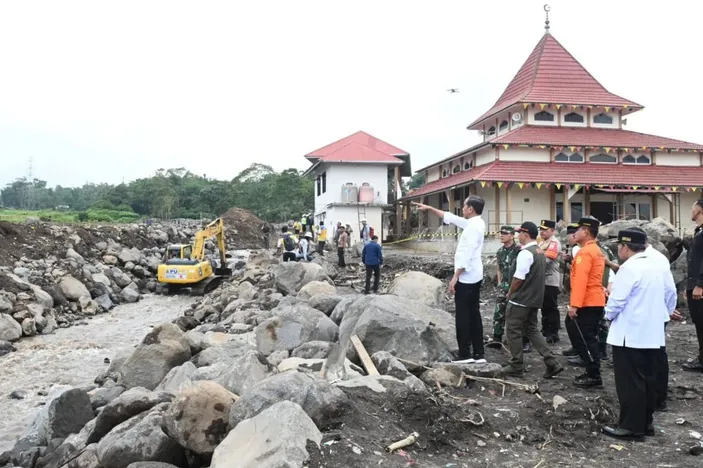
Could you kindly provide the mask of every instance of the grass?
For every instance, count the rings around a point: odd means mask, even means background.
[[[24,222],[27,217],[37,217],[44,221],[59,223],[88,223],[92,222],[111,223],[128,223],[137,221],[140,217],[138,214],[131,212],[102,209],[90,209],[81,212],[71,211],[41,210],[35,211],[4,209],[0,209],[0,221],[5,221],[19,223]]]

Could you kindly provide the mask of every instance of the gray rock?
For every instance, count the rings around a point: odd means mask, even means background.
[[[143,413],[119,425],[100,441],[97,447],[97,453],[100,464],[105,467],[116,468],[125,468],[132,463],[142,461],[159,461],[173,464],[177,466],[185,466],[185,455],[181,446],[175,441],[165,434],[162,428],[164,421],[164,414],[160,411],[153,411],[149,413]]]
[[[294,294],[301,290],[305,285],[313,281],[330,281],[321,266],[314,263],[292,262],[285,262],[274,266],[273,271],[275,285],[278,290],[285,295],[289,295]]]
[[[32,318],[27,318],[22,321],[21,325],[23,336],[33,336],[37,334],[37,330],[36,321]]]
[[[325,314],[306,305],[299,304],[292,307],[281,309],[281,306],[274,310],[275,315],[255,328],[257,349],[264,354],[268,355],[275,351],[284,350],[291,351],[309,341],[336,341],[338,333],[338,327]]]
[[[39,302],[43,307],[45,312],[47,312],[54,307],[54,300],[52,296],[48,292],[44,291],[41,287],[34,285],[30,285],[31,288],[37,302]]]
[[[192,387],[185,390],[179,398],[175,400],[165,415],[165,431],[183,447],[196,453],[203,455],[212,454],[217,446],[223,441],[228,432],[228,416],[232,405],[238,397],[218,384],[213,382],[203,381]]]
[[[135,264],[139,264],[143,256],[141,252],[135,248],[130,249],[126,249],[122,250],[118,256],[119,260],[124,264],[131,262]]]
[[[98,283],[102,284],[107,287],[111,287],[111,282],[109,278],[105,275],[101,273],[97,273],[99,274],[95,274],[91,275],[92,280],[94,283]]]
[[[198,367],[210,366],[214,364],[223,362],[229,364],[236,359],[242,356],[251,350],[256,350],[256,346],[253,332],[247,334],[233,335],[234,339],[229,341],[223,345],[211,347],[201,352],[194,358],[193,363]]]
[[[310,307],[319,310],[325,314],[325,315],[330,316],[333,311],[342,299],[342,297],[334,294],[329,294],[324,293],[320,294],[317,294],[313,296],[308,300]]]
[[[186,332],[185,336],[189,343],[192,353],[195,354],[205,349],[215,346],[220,346],[230,341],[237,339],[236,336],[225,333],[209,331],[204,333],[194,330]]]
[[[416,271],[410,271],[401,275],[394,280],[388,290],[389,294],[393,294],[413,302],[419,302],[432,307],[441,307],[444,300],[444,286],[441,280],[422,272]]]
[[[286,400],[272,405],[257,415],[238,424],[215,450],[212,460],[211,468],[256,468],[273,467],[302,468],[309,457],[306,446],[309,440],[319,447],[323,437],[314,422],[298,404]]]
[[[0,314],[0,340],[5,341],[15,341],[21,338],[23,332],[22,327],[12,316],[5,314]]]
[[[128,288],[124,288],[120,294],[123,299],[128,303],[133,303],[138,302],[141,296],[139,292],[134,290],[135,289]]]
[[[307,300],[316,295],[323,294],[332,295],[336,294],[336,289],[333,285],[326,281],[312,281],[303,286],[298,293],[298,298],[302,300]]]
[[[12,344],[8,341],[2,340],[0,340],[0,356],[16,351],[16,350]]]
[[[68,299],[73,301],[77,301],[80,297],[85,296],[90,296],[89,292],[85,285],[75,278],[71,276],[67,276],[62,278],[59,284],[59,286],[64,296]]]
[[[324,368],[325,363],[325,359],[306,359],[295,357],[291,357],[284,360],[277,366],[278,372],[296,371],[312,373],[317,376],[320,375]],[[345,363],[346,378],[348,379],[360,377],[364,375],[364,370],[347,359]]]
[[[104,256],[103,257],[103,262],[107,265],[117,265],[118,263],[118,259],[116,256],[112,255],[106,255]]]
[[[325,257],[317,256],[313,259],[312,263],[320,265],[323,269],[324,273],[332,280],[336,279],[338,272],[335,266],[331,263],[326,260]]]
[[[74,260],[82,264],[83,263],[85,262],[85,259],[72,248],[68,248],[66,254],[66,258]]]
[[[155,389],[156,392],[162,391],[177,395],[187,389],[194,385],[194,381],[197,368],[190,362],[186,362],[180,366],[173,368],[169,372],[159,385]]]
[[[96,418],[95,425],[87,440],[88,444],[98,442],[114,428],[118,425],[162,403],[170,402],[173,398],[171,394],[163,392],[153,392],[143,388],[137,387],[126,391],[107,404]]]
[[[112,383],[99,388],[90,393],[91,405],[94,410],[105,406],[125,392],[125,387],[116,384],[111,380],[107,381]]]
[[[114,308],[114,304],[111,299],[109,295],[110,294],[103,294],[95,299],[95,301],[103,310],[108,311]]]
[[[126,388],[143,387],[152,390],[159,384],[172,368],[180,365],[189,360],[191,356],[190,347],[182,331],[176,325],[165,323],[154,328],[150,333],[146,335],[142,342],[120,368],[121,382]]]
[[[22,267],[18,267],[13,269],[13,274],[21,278],[25,279],[29,277],[31,273],[29,269],[27,268]]]
[[[371,356],[372,361],[380,374],[394,377],[400,380],[403,380],[412,375],[401,362],[390,353],[386,351],[379,351]]]
[[[462,370],[457,366],[453,365],[441,366],[443,367],[433,368],[425,371],[420,377],[423,382],[432,387],[436,387],[437,384],[447,387],[456,387],[461,380]]]
[[[267,359],[268,362],[271,366],[276,367],[283,361],[289,357],[289,352],[285,350],[281,351],[277,351],[268,356]]]
[[[47,440],[59,438],[65,438],[71,434],[79,432],[84,425],[94,417],[90,399],[86,392],[80,389],[71,389],[64,392],[49,403],[47,417],[47,431],[46,436]]]
[[[127,468],[179,468],[173,465],[166,463],[156,462],[139,462],[130,464]]]
[[[330,315],[331,320],[338,325],[340,325],[346,312],[361,296],[344,296],[339,303],[335,307]]]
[[[245,394],[259,382],[265,379],[274,373],[274,370],[269,363],[264,355],[255,351],[250,351],[233,362],[230,367],[225,369],[223,373],[215,381],[231,392],[237,395],[241,395]]]
[[[25,399],[28,395],[27,391],[21,390],[16,390],[11,393],[9,397],[10,399],[21,400]]]
[[[454,373],[453,367],[457,367],[465,374],[479,377],[500,378],[503,374],[502,367],[499,363],[463,363],[459,364],[453,363],[438,363],[433,367],[442,368],[449,368]]]
[[[292,351],[291,356],[306,359],[326,359],[330,353],[334,345],[334,344],[328,341],[312,341],[305,343]]]
[[[97,302],[93,301],[90,296],[82,296],[78,302],[80,309],[85,315],[95,315],[97,312],[99,306],[98,306]]]
[[[0,313],[5,313],[12,312],[13,308],[14,308],[13,304],[9,299],[2,295],[0,295]]]
[[[230,427],[235,427],[242,421],[253,417],[274,404],[283,401],[289,401],[299,404],[318,426],[323,429],[338,422],[343,413],[349,408],[349,401],[345,394],[338,389],[332,387],[325,381],[312,375],[291,371],[272,376],[260,382],[240,398],[232,407],[229,420]]]
[[[258,292],[251,283],[247,282],[243,282],[238,285],[236,289],[239,299],[244,301],[248,301],[253,300],[256,296]]]

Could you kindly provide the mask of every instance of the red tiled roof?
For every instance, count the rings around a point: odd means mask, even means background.
[[[403,164],[404,162],[400,159],[356,142],[351,142],[321,157],[320,160],[327,162],[363,162],[376,163]]]
[[[550,34],[545,34],[493,107],[469,126],[470,128],[487,118],[517,103],[546,103],[622,107],[626,106],[638,108],[642,106],[607,91],[561,44]]]
[[[685,149],[703,151],[703,144],[697,144],[659,136],[617,129],[557,127],[536,126],[524,126],[498,137],[490,142],[497,144],[522,144],[568,146],[584,146],[634,148],[646,147],[650,149],[662,148],[667,149]]]
[[[402,156],[409,155],[409,153],[374,137],[363,131],[359,131],[355,133],[330,144],[309,153],[304,157],[314,159],[320,158],[324,159],[326,156],[335,152],[352,143],[358,144],[362,146],[367,147],[389,156]]]
[[[488,164],[476,167],[471,170],[429,183],[419,189],[408,194],[402,199],[411,199],[475,181],[498,182],[551,183],[616,186],[628,186],[637,185],[644,190],[654,187],[703,187],[703,167],[686,167],[651,165],[620,165],[581,163],[556,163],[495,161]]]

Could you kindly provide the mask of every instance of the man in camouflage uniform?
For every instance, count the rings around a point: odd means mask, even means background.
[[[510,226],[502,226],[500,230],[500,240],[503,245],[499,249],[496,254],[498,265],[498,281],[499,293],[496,302],[493,319],[493,335],[492,340],[485,345],[491,348],[501,348],[501,344],[504,331],[505,321],[505,314],[507,303],[506,295],[510,287],[511,281],[510,270],[520,250],[520,246],[514,241],[514,228]]]

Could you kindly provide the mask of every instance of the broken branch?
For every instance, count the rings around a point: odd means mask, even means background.
[[[465,422],[473,425],[474,426],[481,426],[485,423],[485,419],[481,413],[480,412],[476,412],[479,416],[481,419],[480,421],[476,421],[471,418],[460,419],[459,421],[461,422]]]
[[[473,376],[468,374],[462,373],[462,379],[468,379],[480,382],[490,382],[499,384],[505,386],[511,386],[522,390],[528,393],[535,394],[539,394],[539,388],[537,384],[532,385],[509,381],[501,379],[484,377]]]
[[[416,432],[414,432],[407,437],[390,445],[386,449],[386,451],[391,453],[396,450],[406,447],[415,443],[419,434]]]

